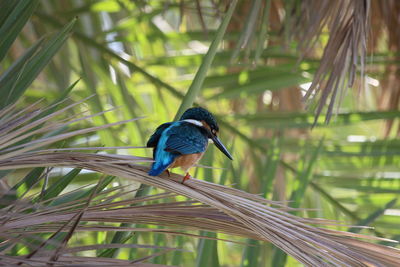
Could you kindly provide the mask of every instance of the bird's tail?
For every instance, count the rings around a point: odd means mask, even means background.
[[[151,176],[157,176],[164,172],[168,167],[171,163],[171,162],[166,163],[168,164],[164,164],[156,162],[152,165],[150,172],[149,170],[148,174]]]

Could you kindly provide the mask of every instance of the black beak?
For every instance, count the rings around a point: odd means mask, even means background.
[[[223,153],[230,159],[233,160],[233,157],[231,155],[219,139],[216,135],[211,134],[211,138],[218,149]]]

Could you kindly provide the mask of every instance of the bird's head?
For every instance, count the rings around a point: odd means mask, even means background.
[[[210,138],[221,152],[223,152],[229,159],[233,159],[231,155],[219,139],[217,135],[219,131],[219,127],[212,113],[205,109],[200,107],[193,107],[195,108],[190,108],[186,110],[179,120],[186,121],[195,125],[203,129],[207,132],[208,138]]]

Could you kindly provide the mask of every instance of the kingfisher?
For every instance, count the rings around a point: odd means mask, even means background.
[[[207,148],[209,141],[213,142],[219,150],[227,156],[230,160],[234,160],[231,155],[217,136],[219,132],[219,127],[213,115],[207,110],[201,107],[194,107],[186,110],[178,121],[165,123],[160,125],[149,139],[147,143],[147,147],[153,147],[153,156],[154,162],[148,174],[152,176],[157,176],[165,171],[169,174],[169,168],[181,167],[186,173],[183,179],[182,183],[191,178],[188,170],[200,160]]]

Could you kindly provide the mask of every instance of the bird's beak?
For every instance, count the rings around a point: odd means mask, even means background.
[[[211,134],[211,138],[214,143],[219,150],[226,155],[229,159],[233,160],[233,158],[226,148],[219,139],[216,135]]]

